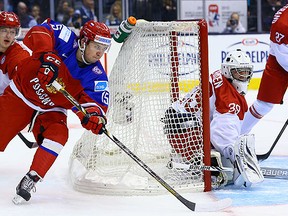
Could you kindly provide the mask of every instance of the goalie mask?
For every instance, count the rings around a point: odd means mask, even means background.
[[[253,67],[251,63],[250,59],[247,54],[239,49],[235,50],[237,51],[233,51],[229,52],[221,67],[221,70],[224,76],[231,81],[231,82],[234,87],[240,94],[245,95],[247,92],[248,85],[252,77],[253,73]]]
[[[9,12],[3,11],[1,12],[0,13],[0,28],[15,28],[16,30],[16,32],[15,37],[19,36],[20,32],[20,22],[18,16],[13,12]]]

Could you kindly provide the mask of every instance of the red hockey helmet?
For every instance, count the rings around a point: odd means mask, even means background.
[[[16,28],[20,28],[20,22],[18,16],[13,12],[9,12],[4,11],[0,12],[0,27],[5,27]]]
[[[90,40],[106,45],[110,46],[111,42],[111,36],[109,28],[103,23],[90,20],[84,24],[80,31],[80,38],[86,38],[86,40]]]

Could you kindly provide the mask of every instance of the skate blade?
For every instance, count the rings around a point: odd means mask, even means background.
[[[16,205],[18,205],[24,202],[26,200],[24,199],[20,196],[16,194],[14,198],[13,196],[12,202]]]

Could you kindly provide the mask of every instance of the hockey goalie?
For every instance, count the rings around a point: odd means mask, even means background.
[[[258,163],[255,152],[255,140],[253,134],[244,135],[240,135],[242,122],[244,115],[248,108],[245,96],[250,81],[253,74],[253,68],[249,57],[242,51],[238,49],[229,53],[221,66],[221,70],[217,70],[209,76],[210,130],[210,139],[212,147],[211,160],[214,166],[229,166],[233,167],[233,173],[224,172],[212,173],[212,184],[216,182],[219,187],[232,183],[238,187],[251,187],[252,184],[258,183],[263,181],[263,176]],[[174,152],[170,155],[172,164],[186,163],[187,164],[197,162],[200,166],[202,162],[198,154],[200,146],[198,142],[202,142],[201,138],[197,137],[200,133],[201,127],[200,115],[201,115],[199,103],[201,98],[201,93],[197,86],[181,100],[174,102],[170,108],[166,110],[165,116],[162,120],[164,123],[164,132]],[[169,166],[171,168],[176,166]]]

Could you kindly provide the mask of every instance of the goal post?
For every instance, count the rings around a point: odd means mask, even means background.
[[[209,77],[208,44],[208,31],[207,24],[205,20],[200,20],[198,24],[200,29],[199,34],[200,41],[199,45],[199,49],[201,53],[200,62],[202,72],[200,74],[202,88],[201,86],[202,94],[202,107],[203,135],[203,149],[205,157],[203,159],[204,164],[208,166],[211,164],[211,156],[210,152],[211,148],[210,141],[210,122],[209,93]],[[210,191],[212,187],[211,186],[211,172],[207,171],[204,171],[204,191]]]
[[[180,169],[167,166],[171,160],[177,163],[196,165],[210,165],[209,96],[208,43],[207,22],[203,20],[160,22],[149,22],[139,20],[128,38],[123,44],[109,76],[110,100],[107,116],[108,121],[106,128],[158,175],[177,191],[189,192],[194,191],[211,191],[211,179],[210,172],[206,171]],[[76,143],[70,158],[69,169],[69,177],[74,188],[79,191],[98,194],[125,195],[160,194],[168,192],[160,184],[147,173],[105,135],[95,135],[90,132],[86,131]],[[200,90],[199,108],[200,118],[186,117],[169,112],[172,102],[176,103],[197,85]]]

